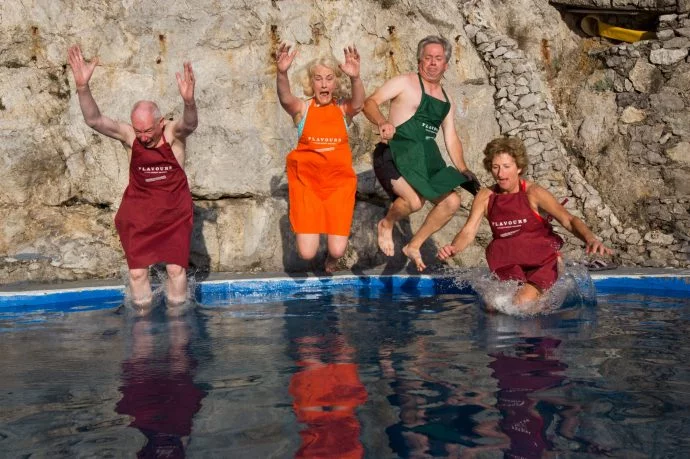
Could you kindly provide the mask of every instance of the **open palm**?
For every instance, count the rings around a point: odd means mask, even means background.
[[[291,52],[290,51],[291,46],[284,43],[282,43],[276,53],[276,60],[277,68],[278,72],[283,73],[287,72],[291,65],[298,51],[295,50]]]
[[[179,91],[183,101],[188,103],[194,101],[195,78],[192,67],[190,62],[183,62],[183,75],[176,71],[176,77]]]
[[[85,62],[78,44],[69,48],[68,55],[68,60],[73,73],[76,86],[80,87],[87,86],[94,71],[94,70],[98,63],[98,58],[96,57],[89,62]]]
[[[355,46],[344,48],[345,63],[339,65],[340,69],[348,76],[352,78],[359,76],[360,70],[360,57],[358,52]]]

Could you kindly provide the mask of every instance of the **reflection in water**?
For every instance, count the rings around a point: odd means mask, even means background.
[[[388,398],[391,405],[398,408],[399,421],[386,428],[392,450],[399,457],[475,457],[487,454],[491,457],[501,454],[507,457],[540,457],[548,451],[554,449],[549,435],[576,441],[591,451],[600,451],[596,446],[584,444],[575,434],[580,408],[568,401],[571,388],[564,372],[569,366],[559,360],[556,350],[563,339],[587,336],[595,319],[592,308],[575,305],[556,314],[527,320],[503,315],[494,315],[478,312],[472,316],[474,320],[457,323],[452,331],[444,324],[435,324],[433,330],[418,328],[412,341],[401,347],[396,343],[380,346],[378,362],[384,379],[388,380],[392,393]],[[454,334],[468,333],[472,342],[468,353],[464,354]],[[481,349],[485,350],[483,359],[471,356]],[[540,336],[545,332],[552,334],[557,338]],[[424,326],[424,322],[414,321],[417,326]],[[482,373],[480,366],[490,370]]]
[[[288,305],[286,324],[290,353],[300,369],[292,375],[289,386],[289,392],[293,399],[293,407],[299,422],[306,425],[300,432],[301,444],[294,457],[301,458],[361,458],[365,454],[360,438],[361,426],[354,409],[366,402],[367,392],[359,377],[357,364],[353,362],[355,350],[339,330],[337,312],[327,306],[322,314],[307,316],[310,306],[308,301]]]
[[[197,362],[190,352],[190,339],[195,328],[197,317],[193,311],[185,316],[155,319],[151,316],[134,319],[131,330],[131,356],[122,363],[121,399],[116,406],[116,413],[130,415],[133,419],[129,426],[139,429],[146,437],[147,442],[136,455],[141,458],[152,458],[156,457],[177,458],[185,457],[185,451],[191,430],[193,416],[199,409],[205,393],[195,385],[193,380]]]
[[[549,338],[528,338],[514,346],[514,357],[501,352],[489,355],[496,359],[488,365],[493,371],[492,376],[498,380],[497,406],[504,417],[499,423],[501,429],[510,439],[510,446],[506,452],[506,457],[539,458],[550,445],[547,439],[546,427],[541,409],[550,410],[554,408],[546,402],[541,404],[532,396],[540,391],[557,387],[564,383],[565,377],[562,373],[568,366],[553,357],[553,350],[560,344],[560,340]]]
[[[444,364],[428,351],[429,344],[427,338],[421,337],[414,342],[411,354],[395,353],[393,348],[382,347],[379,361],[384,377],[391,381],[390,386],[394,393],[388,397],[390,404],[399,408],[399,422],[386,428],[390,447],[398,457],[458,457],[470,449],[489,449],[502,438],[490,416],[480,415],[492,410],[486,401],[490,394],[474,390],[468,390],[463,382],[450,379],[441,380],[430,374]]]

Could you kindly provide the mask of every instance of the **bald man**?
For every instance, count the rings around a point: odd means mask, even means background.
[[[151,264],[165,263],[167,272],[166,293],[169,305],[184,303],[188,297],[186,271],[188,267],[193,215],[192,199],[184,169],[186,138],[196,129],[198,121],[194,95],[195,80],[191,64],[185,61],[183,74],[176,74],[179,91],[184,103],[183,117],[178,120],[166,121],[153,101],[138,101],[131,110],[131,124],[119,122],[102,115],[89,87],[89,82],[98,62],[98,58],[85,62],[79,46],[69,48],[68,58],[74,78],[80,106],[86,124],[96,131],[121,142],[128,154],[130,165],[129,183],[115,218],[115,224],[128,262],[130,294],[133,303],[144,312],[152,303],[152,293],[148,271]]]

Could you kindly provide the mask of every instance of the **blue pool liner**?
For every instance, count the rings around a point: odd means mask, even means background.
[[[206,281],[196,284],[195,297],[198,303],[210,306],[231,303],[257,303],[269,301],[281,301],[338,292],[353,291],[367,297],[389,295],[428,296],[442,294],[474,294],[470,286],[450,276],[409,276],[405,275],[371,276],[342,275],[329,277],[307,277],[301,278],[279,277]],[[124,299],[125,290],[123,286],[106,286],[26,291],[0,291],[0,313],[11,315],[45,310],[67,312],[89,309],[101,309],[116,306]],[[679,297],[690,297],[690,276],[656,275],[604,276],[596,275],[593,280],[598,293],[635,293]]]

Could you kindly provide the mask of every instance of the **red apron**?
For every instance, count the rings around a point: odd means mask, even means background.
[[[519,193],[499,194],[496,189],[489,199],[487,215],[492,231],[493,239],[486,250],[486,256],[489,267],[501,280],[515,280],[529,282],[544,290],[550,287],[558,278],[557,260],[563,240],[553,232],[551,225],[532,209],[527,196],[525,182],[521,180]]]
[[[153,264],[164,262],[188,268],[191,233],[193,224],[193,205],[190,191],[185,173],[177,161],[170,146],[163,136],[163,145],[155,148],[145,148],[136,138],[132,146],[129,183],[124,193],[121,205],[115,217],[115,223],[130,269],[145,268]]]

